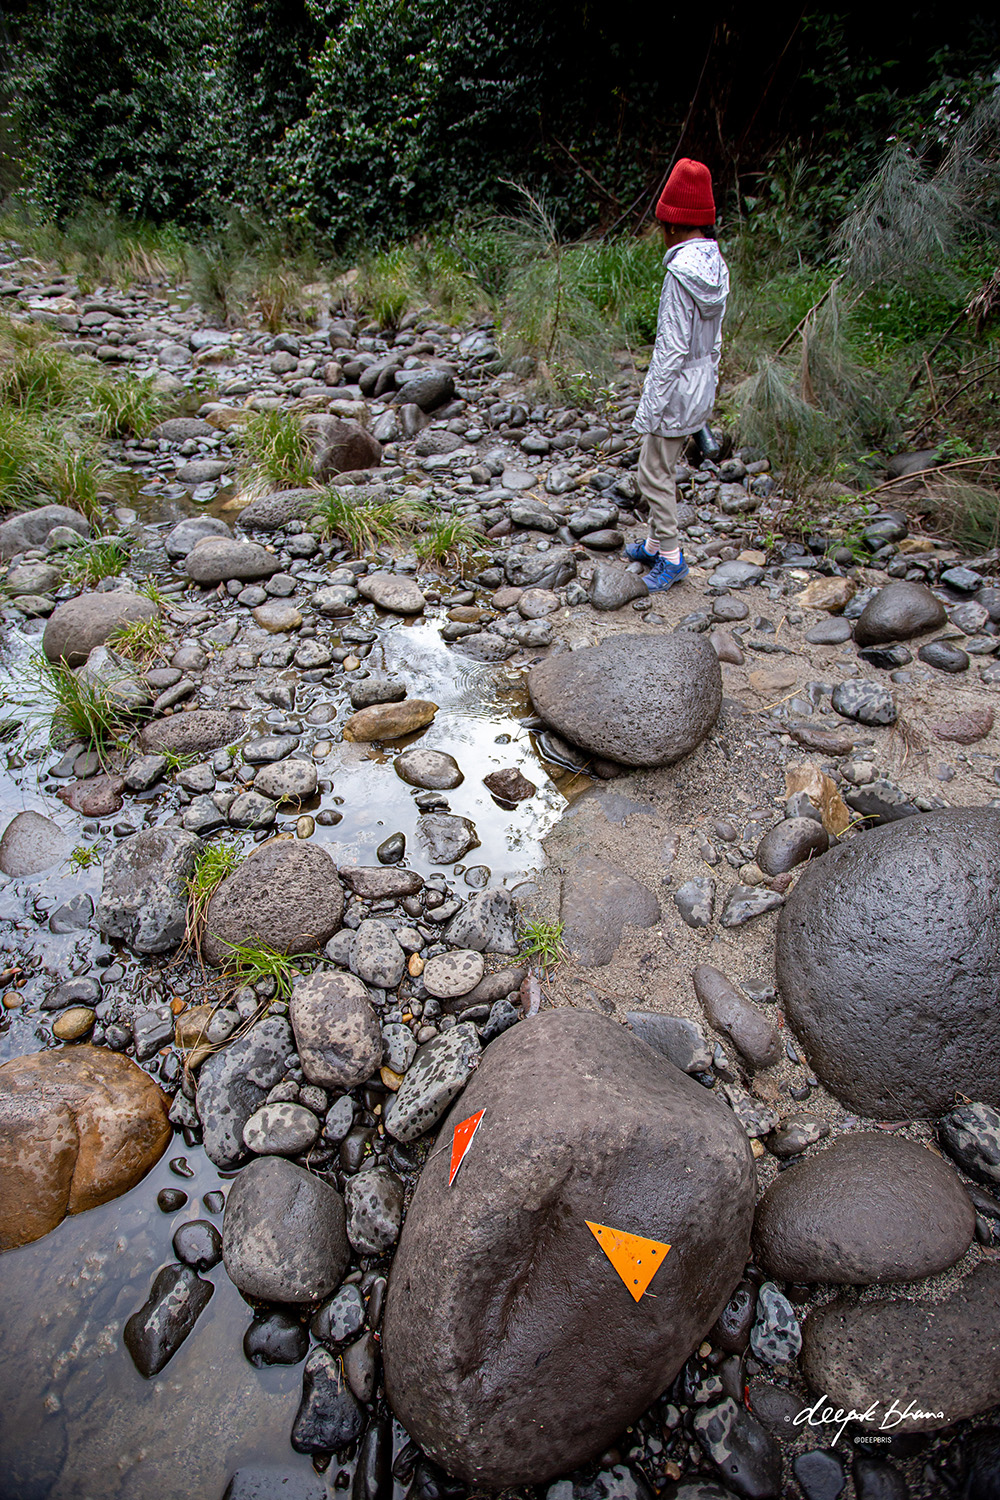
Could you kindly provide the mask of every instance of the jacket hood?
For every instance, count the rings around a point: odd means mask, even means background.
[[[711,239],[700,237],[682,243],[667,252],[663,261],[664,268],[674,275],[695,302],[702,314],[708,317],[718,313],[724,307],[729,289],[729,273],[717,242]]]

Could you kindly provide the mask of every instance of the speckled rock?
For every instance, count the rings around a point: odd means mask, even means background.
[[[976,1212],[956,1173],[934,1153],[908,1139],[869,1132],[842,1135],[829,1146],[781,1173],[766,1191],[757,1208],[754,1233],[758,1262],[772,1275],[783,1281],[858,1284],[915,1280],[940,1272],[961,1259],[973,1239]]]
[[[721,1311],[746,1262],[755,1182],[748,1140],[730,1112],[612,1019],[563,1007],[513,1027],[488,1048],[479,1069],[445,1123],[439,1145],[426,1162],[409,1209],[393,1267],[383,1328],[386,1389],[392,1408],[419,1446],[447,1471],[486,1491],[548,1480],[596,1456],[664,1390]],[[646,1295],[636,1304],[586,1222],[591,1221],[672,1244]],[[449,1187],[449,1141],[455,1124],[482,1108],[486,1113],[453,1187]]]
[[[475,826],[468,818],[446,813],[431,813],[420,816],[417,825],[417,840],[433,864],[451,864],[462,858],[472,849],[478,847],[480,843]]]
[[[296,1103],[286,1101],[263,1105],[250,1117],[243,1129],[243,1142],[254,1155],[274,1155],[291,1156],[306,1150],[314,1143],[319,1133],[320,1122],[313,1112]]]
[[[260,940],[283,954],[318,951],[339,927],[343,912],[344,896],[333,861],[324,849],[302,843],[270,843],[248,857],[217,889],[208,906],[202,950],[208,963],[218,966],[225,962],[233,944]]]
[[[393,990],[399,985],[404,973],[406,958],[392,931],[385,922],[375,919],[364,919],[356,929],[352,953],[351,966],[360,979],[366,983],[387,990]]]
[[[958,1106],[945,1115],[938,1127],[939,1138],[944,1148],[968,1175],[994,1189],[1000,1187],[1000,1111],[982,1103],[972,1102]]]
[[[483,953],[518,954],[519,947],[514,928],[517,915],[514,899],[510,892],[500,887],[474,893],[458,913],[454,916],[445,931],[446,941],[455,946]]]
[[[82,514],[60,504],[36,507],[11,516],[0,525],[0,558],[6,559],[31,548],[44,546],[49,535],[56,527],[68,527],[82,537],[89,537],[91,533],[90,524]]]
[[[788,1019],[821,1080],[840,1100],[872,1119],[938,1117],[953,1105],[956,1092],[1000,1106],[1000,892],[983,874],[1000,861],[1000,810],[972,807],[921,814],[872,829],[810,863],[789,896],[777,926],[776,972]]]
[[[422,975],[423,983],[429,994],[439,999],[450,999],[467,994],[478,985],[484,974],[484,960],[481,953],[471,950],[455,950],[434,956],[427,960]]]
[[[420,1048],[398,1091],[386,1106],[384,1117],[386,1131],[404,1143],[417,1139],[435,1124],[461,1090],[478,1064],[482,1049],[474,1025],[463,1023],[441,1034]]]
[[[347,1219],[347,1235],[353,1249],[362,1256],[381,1255],[396,1243],[401,1228],[404,1196],[403,1184],[400,1178],[386,1167],[376,1165],[349,1177],[345,1185],[344,1196]]]
[[[693,750],[713,729],[721,707],[722,683],[718,658],[708,642],[689,632],[660,636],[615,635],[596,645],[554,657],[533,668],[527,682],[535,709],[559,734],[586,750],[628,766],[656,766],[672,763]]]
[[[198,836],[177,828],[142,829],[115,847],[104,865],[102,892],[96,907],[96,924],[105,935],[122,940],[139,954],[157,954],[171,951],[182,941],[186,925],[188,894],[187,883],[203,845]]]
[[[172,1264],[161,1269],[156,1276],[145,1304],[126,1321],[123,1331],[123,1340],[140,1374],[147,1380],[163,1369],[189,1334],[214,1293],[214,1286],[186,1265]]]
[[[278,802],[293,802],[302,801],[314,795],[318,785],[318,770],[312,762],[294,758],[263,765],[254,778],[254,789],[263,796]]]
[[[196,1109],[202,1128],[206,1154],[217,1167],[227,1170],[240,1166],[250,1156],[242,1135],[249,1118],[265,1103],[269,1090],[283,1078],[294,1055],[292,1033],[287,1021],[281,1016],[266,1016],[241,1037],[230,1041],[224,1048],[209,1055],[198,1071]]]
[[[460,785],[465,778],[453,756],[440,751],[415,747],[402,752],[393,763],[397,775],[410,785],[420,788],[439,790],[450,790]]]
[[[231,531],[227,524],[220,519],[209,516],[194,516],[183,519],[174,526],[164,539],[164,547],[168,557],[175,560],[185,558],[195,545],[206,536],[231,537]]]
[[[223,1254],[227,1273],[243,1295],[281,1303],[316,1303],[335,1291],[348,1264],[349,1251],[346,1237],[344,1203],[339,1193],[320,1178],[277,1156],[255,1158],[234,1181],[227,1198],[223,1230]]]
[[[0,872],[10,877],[24,877],[38,874],[58,864],[67,857],[71,849],[71,841],[59,826],[50,819],[35,811],[29,809],[16,814],[7,825],[0,840]]]
[[[891,691],[879,683],[863,679],[850,679],[839,684],[833,689],[832,706],[841,716],[875,727],[893,724],[897,717],[897,709]]]
[[[146,753],[171,753],[179,756],[198,755],[238,742],[246,732],[246,716],[240,713],[222,710],[205,709],[179,713],[147,725],[141,732],[140,745]]]
[[[896,1434],[941,1429],[995,1406],[1000,1382],[1000,1266],[984,1263],[949,1295],[937,1301],[878,1300],[857,1304],[853,1298],[838,1298],[814,1311],[805,1322],[801,1367],[811,1389],[837,1406],[864,1411],[874,1403],[882,1422],[895,1400],[891,1430]]]
[[[303,1070],[309,1082],[341,1090],[349,1089],[368,1080],[378,1068],[383,1054],[383,1040],[367,989],[360,979],[351,974],[321,971],[298,981],[293,990],[290,1015]]]

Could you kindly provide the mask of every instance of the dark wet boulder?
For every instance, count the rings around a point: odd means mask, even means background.
[[[159,613],[157,606],[145,596],[124,588],[103,592],[96,591],[79,595],[60,604],[48,619],[42,638],[42,649],[49,662],[61,662],[73,669],[83,665],[93,648],[103,645],[110,635],[121,627],[155,619]]]
[[[514,1027],[493,1043],[447,1119],[412,1199],[392,1270],[383,1333],[387,1393],[394,1411],[423,1450],[449,1473],[487,1489],[542,1482],[598,1454],[663,1391],[725,1305],[745,1266],[754,1196],[754,1170],[747,1137],[729,1110],[623,1027],[596,1013],[559,1009]],[[604,1252],[597,1228],[671,1245],[639,1302]],[[450,1144],[455,1125],[480,1110],[486,1112],[453,1186],[448,1187]]]
[[[255,1158],[235,1180],[227,1198],[223,1231],[223,1254],[227,1274],[245,1296],[281,1303],[296,1304],[318,1302],[330,1296],[340,1282],[349,1258],[343,1198],[326,1181],[279,1156]]]
[[[994,1407],[1000,1387],[1000,1265],[982,1264],[944,1299],[921,1301],[879,1299],[859,1304],[852,1298],[837,1298],[814,1311],[804,1324],[801,1366],[809,1387],[834,1405],[863,1412],[874,1404],[885,1430],[898,1434],[941,1429]]]
[[[855,640],[860,648],[895,641],[906,640],[942,625],[946,620],[945,608],[926,585],[915,581],[901,580],[890,583],[877,593],[865,606],[854,627]]]
[[[213,1164],[225,1170],[235,1168],[247,1160],[250,1154],[244,1142],[244,1129],[250,1119],[264,1103],[271,1088],[283,1079],[295,1054],[291,1029],[283,1016],[266,1016],[241,1037],[231,1041],[221,1050],[211,1053],[199,1069],[196,1099],[196,1109],[202,1128],[206,1153]]]
[[[338,474],[375,468],[381,463],[382,445],[363,427],[357,422],[327,415],[307,417],[302,429],[312,447],[314,456],[313,469],[315,477],[321,484]]]
[[[709,643],[700,636],[688,632],[654,637],[622,634],[607,638],[598,645],[556,656],[533,668],[527,682],[536,712],[563,737],[586,750],[628,766],[657,766],[672,763],[693,750],[713,729],[721,707],[722,681],[718,658]]]
[[[871,1132],[860,1132],[840,1137],[827,1147],[781,1173],[768,1188],[757,1208],[754,1232],[758,1263],[771,1275],[783,1281],[858,1284],[915,1280],[947,1269],[964,1255],[973,1238],[976,1212],[955,1171],[932,1151],[908,1139]]]
[[[850,1107],[874,1119],[937,1117],[953,1106],[956,1093],[1000,1105],[1000,890],[992,876],[1000,859],[1000,809],[943,809],[870,829],[807,865],[777,921],[776,974],[788,1019],[825,1086]]]
[[[189,891],[188,882],[203,844],[195,834],[174,828],[143,829],[120,843],[109,856],[104,868],[102,891],[96,909],[97,925],[105,935],[125,942],[138,954],[160,954],[178,947],[185,934]]]
[[[140,1375],[150,1378],[163,1369],[192,1330],[198,1317],[214,1294],[214,1285],[200,1277],[187,1265],[172,1264],[165,1267],[157,1274],[146,1302],[125,1324],[123,1336],[126,1347]]]

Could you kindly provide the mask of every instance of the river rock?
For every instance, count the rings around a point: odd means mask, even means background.
[[[223,1257],[228,1276],[245,1296],[292,1304],[318,1302],[329,1296],[339,1284],[348,1263],[349,1249],[346,1238],[344,1203],[339,1193],[321,1178],[278,1156],[256,1157],[235,1180],[227,1198],[223,1228]]]
[[[414,871],[396,868],[357,866],[343,866],[340,871],[342,881],[351,891],[366,900],[394,900],[417,894],[423,887],[423,877]]]
[[[302,843],[278,842],[267,845],[243,861],[234,873],[220,884],[208,905],[202,951],[208,963],[221,967],[229,957],[232,943],[262,942],[286,955],[320,950],[340,925],[345,900],[332,858],[324,849]]]
[[[33,810],[26,810],[16,814],[6,827],[0,840],[0,871],[7,876],[22,877],[38,874],[58,864],[67,857],[71,849],[71,840],[52,820]]]
[[[776,1062],[780,1054],[780,1039],[776,1028],[763,1012],[742,996],[721,971],[709,964],[696,967],[693,976],[695,990],[710,1025],[730,1041],[752,1069],[766,1068]]]
[[[280,568],[277,556],[255,543],[218,536],[208,536],[200,540],[188,553],[185,560],[185,571],[190,578],[204,587],[233,579],[249,582],[270,577]]]
[[[655,766],[669,764],[687,754],[710,733],[719,715],[722,697],[721,669],[713,648],[698,635],[688,632],[656,637],[621,634],[607,638],[599,644],[551,658],[530,670],[528,685],[534,708],[558,733],[584,749],[629,766]]]
[[[210,1053],[199,1069],[196,1097],[196,1109],[202,1128],[206,1153],[213,1164],[224,1170],[231,1170],[246,1161],[249,1154],[243,1138],[243,1131],[248,1121],[265,1102],[269,1091],[283,1078],[294,1055],[292,1033],[287,1021],[282,1016],[266,1016],[243,1036],[229,1042],[223,1050]]]
[[[23,551],[44,546],[51,532],[58,527],[68,527],[82,537],[90,537],[91,526],[84,516],[72,509],[61,505],[38,506],[10,517],[0,525],[0,558],[7,559]]]
[[[348,1387],[341,1360],[321,1347],[313,1349],[306,1362],[303,1374],[303,1394],[292,1429],[290,1441],[293,1448],[299,1453],[327,1455],[341,1449],[361,1436],[365,1423],[364,1411]]]
[[[407,699],[399,702],[376,703],[364,708],[350,716],[345,722],[343,728],[343,739],[352,742],[368,742],[400,738],[431,723],[439,706],[427,700]]]
[[[499,953],[511,955],[518,953],[519,947],[514,929],[517,914],[514,897],[501,886],[490,890],[476,892],[452,919],[445,932],[446,941],[455,946],[480,952]]]
[[[169,558],[176,560],[185,558],[195,545],[204,538],[210,536],[231,538],[231,531],[227,524],[220,519],[209,516],[195,516],[185,518],[176,524],[164,539],[164,547]]]
[[[1000,1187],[1000,1112],[982,1103],[972,1102],[958,1106],[941,1119],[938,1132],[941,1144],[968,1175],[994,1189]]]
[[[374,468],[380,466],[382,454],[381,444],[363,427],[357,422],[328,415],[309,416],[303,424],[303,431],[311,443],[314,455],[313,472],[319,482],[324,483],[339,474]]]
[[[356,930],[352,951],[351,967],[363,982],[385,990],[394,990],[399,984],[405,968],[405,954],[390,928],[382,921],[375,919],[364,919]]]
[[[430,862],[436,864],[450,864],[464,857],[471,849],[479,847],[480,843],[474,824],[468,818],[444,813],[431,813],[420,816],[417,825],[417,837]]]
[[[384,1051],[381,1033],[365,984],[355,975],[322,970],[300,980],[294,986],[290,1007],[290,1015],[303,1070],[309,1082],[338,1090],[347,1090],[367,1081],[378,1069]]]
[[[383,572],[377,572],[365,576],[358,583],[359,592],[382,609],[404,615],[414,615],[422,612],[426,602],[424,595],[413,579],[406,576]]]
[[[607,562],[598,562],[595,567],[590,589],[590,603],[593,609],[606,612],[620,609],[635,599],[648,596],[648,589],[642,577],[620,565]]]
[[[618,1024],[601,1015],[566,1008],[521,1023],[494,1042],[442,1130],[449,1142],[454,1124],[482,1108],[486,1114],[452,1189],[446,1150],[430,1154],[409,1209],[390,1280],[383,1339],[387,1393],[393,1409],[419,1446],[450,1473],[486,1490],[543,1482],[596,1456],[664,1390],[726,1303],[747,1259],[755,1179],[748,1140],[730,1112]],[[587,1221],[672,1244],[647,1297],[637,1304],[607,1258]]]
[[[809,817],[785,818],[765,833],[757,847],[756,861],[760,869],[770,876],[785,873],[811,857],[825,852],[829,846],[829,837],[822,824]]]
[[[157,606],[144,596],[126,589],[115,589],[110,591],[85,593],[61,603],[48,619],[42,638],[42,649],[49,662],[62,662],[72,668],[81,667],[94,648],[102,645],[114,631],[123,626],[156,618],[159,613]]]
[[[96,910],[97,927],[107,936],[124,941],[138,954],[169,953],[182,941],[187,923],[188,882],[203,844],[195,834],[180,829],[162,827],[141,830],[116,846],[105,862],[102,891]]]
[[[731,1398],[726,1398],[723,1402],[696,1407],[692,1425],[694,1434],[708,1457],[732,1486],[717,1490],[718,1500],[738,1495],[756,1500],[770,1500],[781,1493],[781,1447],[751,1412]],[[678,1488],[669,1500],[716,1500],[712,1486],[705,1486],[706,1494],[699,1485],[690,1496],[685,1493],[685,1487]]]
[[[586,966],[602,966],[611,962],[618,947],[626,924],[642,928],[651,927],[660,917],[660,903],[646,885],[604,859],[588,855],[579,855],[567,866],[562,877],[560,915],[563,925],[563,942],[576,963]]]
[[[509,585],[520,588],[537,587],[555,591],[571,581],[576,575],[577,569],[575,557],[570,547],[551,547],[547,551],[522,553],[517,551],[510,551],[504,561],[505,576]]]
[[[920,647],[917,653],[919,660],[936,669],[951,674],[955,674],[969,670],[971,663],[968,653],[951,641],[944,639],[936,639]]]
[[[814,1311],[805,1322],[801,1367],[809,1386],[836,1407],[864,1411],[874,1404],[881,1423],[896,1402],[888,1427],[895,1435],[944,1428],[995,1406],[1000,1382],[1000,1266],[984,1263],[944,1299],[922,1302],[883,1299],[859,1304],[852,1298],[837,1298]]]
[[[304,488],[278,491],[258,497],[240,510],[239,523],[242,528],[264,531],[279,530],[295,520],[305,520],[315,512],[320,495],[316,489]]]
[[[974,743],[986,737],[994,726],[994,710],[988,705],[969,707],[946,718],[931,722],[929,727],[937,738],[966,745]]]
[[[163,1268],[155,1278],[146,1303],[127,1320],[123,1332],[124,1342],[139,1373],[149,1379],[163,1369],[192,1330],[198,1317],[210,1301],[215,1289],[211,1282],[204,1280],[188,1265],[172,1264]]]
[[[674,1066],[687,1073],[703,1073],[712,1070],[713,1052],[702,1029],[698,1024],[683,1018],[645,1011],[632,1011],[627,1013],[626,1020],[631,1030],[643,1041],[667,1058]]]
[[[348,693],[352,707],[356,710],[378,704],[399,702],[406,698],[407,692],[406,684],[400,679],[378,674],[348,683]]]
[[[777,926],[776,975],[788,1019],[825,1086],[853,1109],[874,1119],[937,1117],[952,1106],[956,1092],[1000,1105],[1000,893],[985,875],[1000,859],[1000,810],[969,807],[922,814],[875,828],[809,863],[787,900]]]
[[[902,1137],[861,1132],[842,1136],[825,1149],[788,1168],[773,1181],[758,1206],[754,1231],[758,1263],[770,1274],[783,1281],[858,1284],[909,1281],[936,1274],[956,1263],[967,1251],[975,1231],[975,1210],[955,1171],[930,1150]]]
[[[410,785],[420,788],[438,790],[451,790],[460,785],[465,778],[454,758],[450,755],[439,751],[414,747],[403,752],[394,760],[394,767],[397,775]]]
[[[393,1246],[398,1239],[402,1222],[404,1191],[402,1180],[386,1167],[375,1165],[347,1179],[344,1192],[346,1215],[347,1236],[354,1251],[363,1256],[381,1255]]]
[[[112,1200],[138,1183],[166,1150],[173,1134],[167,1117],[169,1101],[155,1082],[131,1060],[110,1050],[82,1044],[17,1057],[0,1066],[0,1252],[36,1240],[56,1226],[64,1217]]]
[[[277,802],[297,802],[305,800],[314,795],[318,786],[318,771],[313,762],[291,758],[261,766],[254,779],[254,790],[263,796]]]
[[[279,1101],[261,1106],[244,1125],[243,1140],[248,1149],[256,1155],[273,1155],[288,1156],[297,1155],[313,1145],[319,1133],[320,1123],[316,1115],[309,1109],[290,1101]]]
[[[434,1125],[464,1086],[471,1073],[478,1065],[482,1049],[474,1026],[469,1023],[460,1023],[450,1030],[442,1033],[420,1048],[398,1091],[388,1103],[384,1115],[385,1126],[390,1135],[405,1143],[416,1139]]]
[[[505,803],[512,804],[528,799],[537,793],[538,788],[515,767],[509,767],[490,773],[483,778],[483,783],[494,797]]]
[[[170,753],[178,756],[201,755],[239,741],[246,731],[246,717],[241,713],[210,709],[199,709],[173,715],[146,725],[140,736],[140,745],[145,752],[155,754]]]
[[[850,679],[836,685],[832,695],[832,705],[835,711],[842,716],[870,726],[884,726],[896,722],[897,710],[891,691],[879,683],[863,679]]]
[[[400,370],[396,376],[398,387],[395,399],[401,405],[412,404],[424,412],[430,412],[452,399],[455,393],[455,380],[451,370],[444,365],[416,370]]]
[[[477,986],[483,977],[485,964],[481,953],[471,950],[453,950],[431,957],[426,961],[422,975],[424,986],[430,995],[440,999],[453,999],[467,994]]]
[[[945,607],[925,584],[907,580],[899,580],[889,584],[878,592],[867,604],[854,625],[855,640],[860,648],[895,641],[906,640],[942,625],[946,620]]]

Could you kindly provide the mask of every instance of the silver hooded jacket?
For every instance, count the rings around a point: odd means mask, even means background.
[[[729,289],[729,272],[716,241],[704,237],[683,242],[666,253],[663,263],[666,273],[659,305],[655,346],[632,427],[639,432],[668,437],[687,436],[699,430],[709,419],[714,405],[721,347],[721,327]]]

